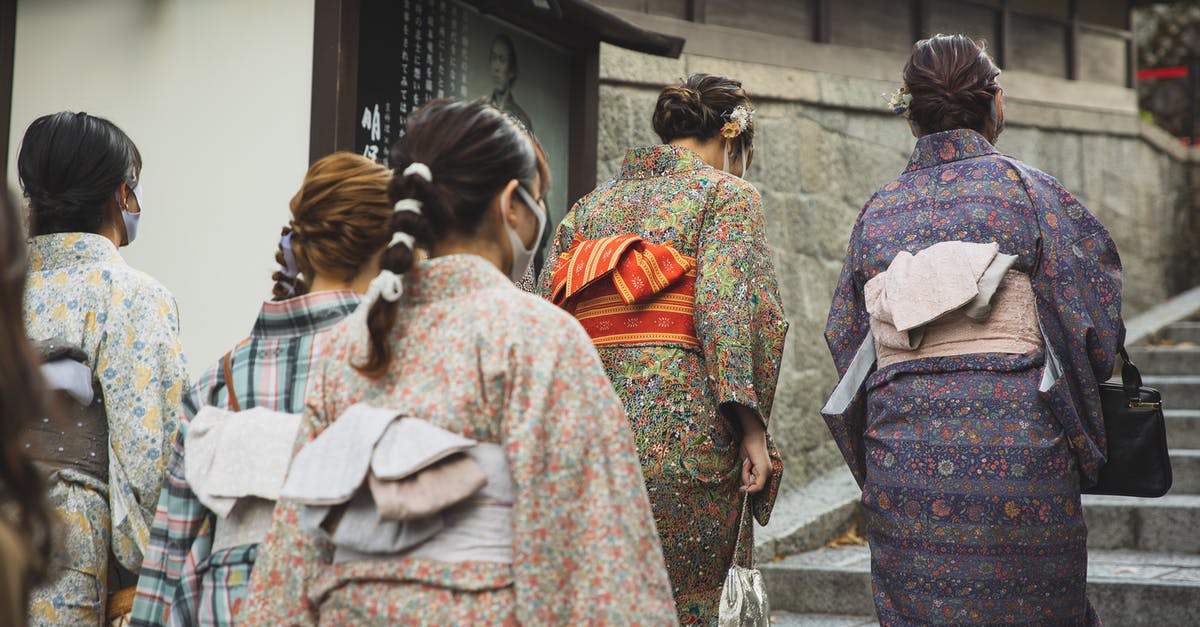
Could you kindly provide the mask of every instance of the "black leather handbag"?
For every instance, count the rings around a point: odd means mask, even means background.
[[[1160,392],[1155,389],[1142,386],[1141,374],[1122,346],[1120,352],[1123,362],[1121,382],[1100,382],[1099,388],[1107,439],[1107,463],[1100,469],[1098,484],[1084,490],[1083,493],[1141,497],[1159,497],[1165,495],[1171,487],[1173,479]]]

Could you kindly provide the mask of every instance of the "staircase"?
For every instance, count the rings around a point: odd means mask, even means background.
[[[1173,489],[1163,498],[1151,499],[1084,495],[1083,501],[1089,534],[1089,598],[1107,627],[1150,625],[1164,627],[1200,625],[1200,322],[1178,322],[1168,326],[1153,345],[1129,347],[1131,360],[1140,367],[1145,385],[1162,391],[1174,477]],[[761,563],[773,612],[773,626],[852,627],[875,625],[870,585],[870,553],[866,546],[813,549],[773,563]]]

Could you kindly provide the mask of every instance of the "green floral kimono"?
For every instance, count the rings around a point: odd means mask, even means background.
[[[631,149],[617,177],[581,199],[559,226],[550,260],[556,261],[577,242],[632,233],[651,243],[669,245],[695,261],[694,324],[699,347],[669,342],[647,342],[637,345],[597,346],[604,366],[629,416],[682,624],[706,624],[715,621],[721,587],[733,557],[741,508],[739,452],[740,426],[733,414],[719,410],[729,403],[739,403],[757,411],[765,423],[769,420],[786,330],[758,192],[743,180],[708,166],[691,150],[664,145]],[[772,443],[770,449],[776,470],[767,489],[752,499],[756,518],[765,525],[778,488],[782,464]],[[550,262],[540,277],[539,290],[544,297],[552,295],[554,263]]]

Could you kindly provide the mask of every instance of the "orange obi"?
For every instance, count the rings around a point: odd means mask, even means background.
[[[575,316],[597,346],[670,343],[699,347],[694,320],[695,276],[695,260],[678,252],[673,246],[648,243],[638,236],[631,234],[577,242],[569,251],[560,255],[553,273],[552,302]]]

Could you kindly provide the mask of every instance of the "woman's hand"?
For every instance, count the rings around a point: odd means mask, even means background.
[[[756,412],[748,407],[738,405],[736,411],[741,423],[743,436],[740,447],[740,456],[742,460],[740,492],[759,493],[765,487],[773,469],[767,450],[766,441],[766,431]]]

